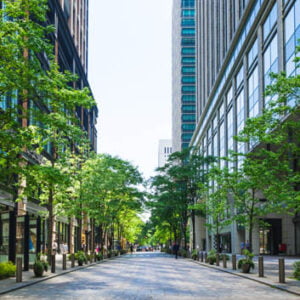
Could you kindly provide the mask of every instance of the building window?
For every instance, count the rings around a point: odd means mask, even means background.
[[[245,111],[244,106],[244,90],[242,90],[238,95],[236,100],[237,114],[237,133],[238,133],[243,130],[244,126],[245,117],[244,116]]]
[[[182,17],[194,17],[195,15],[195,10],[185,9],[183,9],[182,12]]]
[[[249,52],[248,53],[248,68],[250,69],[253,64],[255,61],[257,57],[258,53],[258,42],[256,39],[252,46]]]
[[[264,88],[265,88],[272,83],[272,80],[270,76],[271,73],[278,73],[278,51],[277,47],[278,43],[277,38],[277,34],[276,34],[266,49],[263,56],[264,60]],[[267,96],[266,98],[265,96],[265,107],[267,104],[271,99],[271,97]]]
[[[192,17],[192,20],[191,18],[189,19],[182,19],[181,24],[181,26],[186,27],[184,26],[188,27],[192,27],[195,26],[195,21]]]
[[[195,57],[182,57],[182,64],[193,65],[195,64]]]
[[[219,107],[219,119],[222,120],[224,116],[224,103],[223,101]]]
[[[194,113],[195,111],[195,105],[182,105],[182,111],[188,113]]]
[[[195,114],[182,114],[182,121],[185,122],[195,122]]]
[[[229,153],[229,151],[233,151],[234,149],[234,121],[233,108],[231,107],[228,112],[227,115],[227,146],[228,152],[226,153]]]
[[[297,0],[292,7],[286,17],[284,21],[285,33],[285,68],[287,76],[295,76],[297,71],[299,75],[300,70],[296,68],[296,63],[294,62],[296,45],[299,45],[300,33],[300,0]]]
[[[195,5],[195,0],[182,0],[181,5],[183,7],[194,7]]]
[[[277,19],[277,4],[276,2],[269,14],[263,25],[263,32],[264,40],[266,40],[273,28],[276,23]]]
[[[182,131],[186,132],[189,131],[194,131],[195,129],[195,124],[182,124]]]
[[[243,82],[244,69],[242,65],[236,76],[236,89],[240,89],[239,88]]]
[[[250,119],[252,117],[256,117],[259,113],[259,85],[258,72],[258,68],[257,65],[249,77],[248,82],[248,99],[249,115]]]
[[[182,95],[182,102],[195,102],[196,100],[196,96],[194,95]]]
[[[182,74],[195,74],[196,70],[195,67],[182,67]]]
[[[189,83],[194,84],[196,80],[194,76],[183,76],[182,79],[182,83]]]
[[[195,36],[195,28],[182,28],[181,32],[182,36]]]
[[[181,54],[186,55],[195,55],[195,48],[193,47],[194,48],[190,47],[185,47],[187,48],[182,48]]]
[[[182,137],[182,141],[185,142],[189,142],[191,139],[193,134],[191,133],[185,133],[180,137]]]
[[[230,106],[231,103],[233,98],[233,93],[232,86],[228,91],[226,95],[226,98],[227,106]]]
[[[225,127],[224,122],[222,122],[219,128],[220,144],[220,158],[225,157],[226,153],[225,148]],[[225,165],[225,161],[221,159],[220,162],[220,166],[222,169]]]
[[[215,157],[219,157],[218,146],[218,133],[216,133],[213,137],[213,154]]]
[[[182,86],[182,93],[195,93],[196,91],[196,90],[195,86]]]
[[[181,43],[182,46],[195,46],[195,39],[193,38],[182,38]]]

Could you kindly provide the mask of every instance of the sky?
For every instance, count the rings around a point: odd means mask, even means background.
[[[171,139],[171,30],[172,0],[89,0],[89,82],[98,105],[99,113],[97,128],[98,132],[98,152],[116,155],[138,167],[145,177],[151,176],[158,163],[158,139]]]

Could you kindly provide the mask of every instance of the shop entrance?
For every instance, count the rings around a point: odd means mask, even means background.
[[[260,226],[260,230],[259,234],[260,238],[260,254],[278,255],[279,251],[279,246],[282,242],[282,223],[281,219],[263,219],[264,224]]]

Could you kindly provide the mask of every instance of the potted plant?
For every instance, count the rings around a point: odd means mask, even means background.
[[[213,265],[216,261],[216,250],[213,249],[209,251],[208,254],[207,259],[209,263],[209,264]]]
[[[243,249],[243,253],[245,257],[239,260],[238,263],[238,268],[242,270],[243,273],[249,273],[251,268],[255,269],[254,268],[255,266],[253,260],[254,254],[249,251],[250,250],[245,249],[244,251]]]
[[[33,266],[33,270],[36,277],[42,277],[44,273],[44,271],[47,272],[48,270],[48,264],[43,255],[43,258],[42,255],[39,253],[37,256]]]
[[[191,256],[193,260],[196,260],[198,257],[198,253],[197,249],[194,249],[192,252]]]
[[[83,251],[79,251],[75,253],[75,258],[77,261],[79,266],[82,266],[85,261],[86,263],[87,259],[85,253]]]

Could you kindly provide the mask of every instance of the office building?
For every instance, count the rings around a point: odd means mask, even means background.
[[[172,131],[173,151],[176,152],[188,147],[190,141],[195,127],[196,105],[196,62],[195,58],[196,54],[196,28],[195,23],[196,17],[195,0],[173,0],[173,17],[172,50]]]
[[[88,57],[88,0],[48,0],[49,9],[47,12],[47,24],[51,24],[55,26],[55,31],[48,36],[54,47],[55,58],[59,65],[61,71],[67,70],[74,74],[78,74],[78,80],[74,83],[73,87],[79,89],[85,87],[89,88],[89,84],[87,79]],[[36,254],[47,249],[47,221],[39,215],[41,211],[45,212],[45,208],[41,207],[37,199],[28,199],[26,205],[24,205],[22,214],[19,214],[18,207],[21,204],[15,202],[13,197],[6,188],[1,185],[0,194],[0,261],[15,261],[16,255],[23,258],[24,271],[29,269],[29,263],[33,262]],[[88,225],[84,228],[79,226],[81,220],[73,219],[69,217],[57,217],[55,224],[55,238],[59,242],[64,242],[68,244],[70,250],[77,250],[81,247],[82,231],[84,229],[88,239],[89,229]],[[97,107],[86,109],[77,106],[75,113],[80,122],[81,127],[87,134],[89,138],[91,149],[96,151],[97,139],[96,121],[98,113]],[[51,159],[51,145],[47,145],[43,154],[45,158]],[[38,57],[42,66],[47,66],[47,58],[45,54]],[[5,105],[6,98],[1,98],[1,105]],[[32,121],[28,118],[26,127]]]
[[[158,153],[158,167],[163,167],[166,163],[170,154],[172,154],[172,141],[168,139],[162,139],[164,140],[159,140]]]
[[[284,70],[288,76],[296,74],[296,65],[293,60],[295,56],[295,47],[300,36],[300,0],[219,0],[215,1],[205,0],[197,0],[196,5],[197,85],[197,125],[190,145],[198,148],[203,155],[225,156],[232,150],[243,152],[250,151],[251,147],[242,143],[237,143],[233,138],[243,129],[246,118],[258,116],[267,105],[271,98],[264,96],[265,87],[271,83],[270,73],[276,73]],[[256,225],[253,235],[253,249],[255,253],[268,254],[278,254],[279,244],[286,244],[286,253],[290,255],[300,254],[300,226],[299,217],[281,214],[270,214],[261,219],[270,226],[262,226]],[[244,227],[234,223],[222,229],[221,242],[225,252],[239,253],[241,243],[246,241],[246,232]],[[209,249],[213,247],[214,236],[209,232],[201,228],[197,243],[202,248]]]

